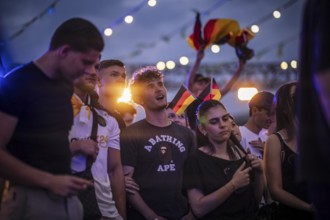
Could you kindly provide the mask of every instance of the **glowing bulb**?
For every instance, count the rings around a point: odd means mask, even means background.
[[[281,17],[281,13],[277,10],[276,9],[273,13],[274,18],[279,19]]]
[[[131,93],[129,89],[130,88],[125,88],[121,97],[119,98],[118,98],[117,102],[130,102],[131,100]]]
[[[149,6],[152,7],[156,6],[157,2],[156,0],[149,0],[148,3]]]
[[[284,61],[282,62],[281,62],[280,66],[282,70],[286,70],[288,67],[288,63]]]
[[[49,7],[47,10],[47,12],[49,15],[54,14],[55,10],[55,6],[51,6],[53,7]]]
[[[294,69],[298,68],[297,67],[297,61],[296,60],[292,60],[290,63],[291,67]]]
[[[169,69],[174,69],[175,67],[175,62],[170,60],[171,61],[167,61],[166,63],[166,67]]]
[[[165,69],[166,66],[164,62],[163,61],[159,61],[156,65],[157,69],[161,71]]]
[[[252,25],[251,27],[251,31],[254,33],[258,33],[259,31],[259,26],[257,25]]]
[[[133,16],[129,15],[124,18],[126,19],[124,19],[127,24],[128,24],[132,23],[134,19]]]
[[[189,59],[187,57],[183,56],[179,59],[180,64],[183,65],[187,65],[189,63]]]
[[[242,101],[248,101],[259,91],[256,88],[252,87],[242,87],[238,89],[238,99]]]
[[[111,28],[106,28],[104,31],[104,35],[107,36],[111,36],[113,32]]]
[[[219,45],[215,45],[215,44],[211,46],[211,51],[214,53],[219,53],[220,51],[220,46]]]

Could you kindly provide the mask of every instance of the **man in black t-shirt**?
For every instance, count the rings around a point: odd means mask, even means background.
[[[330,64],[329,60],[330,40],[330,31],[329,27],[330,21],[330,0],[307,0],[305,7],[300,51],[301,67],[298,88],[297,92],[298,96],[298,103],[297,108],[299,125],[298,130],[298,142],[300,154],[300,160],[298,172],[300,172],[300,180],[307,181],[310,187],[312,201],[315,208],[318,219],[330,220],[330,159],[330,85]]]
[[[195,146],[195,139],[194,135],[190,129],[171,122],[166,113],[167,99],[167,92],[163,80],[163,76],[156,67],[145,67],[135,72],[130,83],[130,88],[134,102],[141,105],[144,109],[146,113],[146,118],[129,126],[122,131],[120,139],[122,159],[124,170],[126,176],[126,187],[133,186],[128,191],[128,199],[131,206],[128,209],[128,219],[136,220],[143,219],[190,219],[192,217],[187,200],[182,193],[182,184],[183,164],[188,155]]]
[[[45,219],[49,220],[68,219],[82,219],[82,207],[75,195],[78,191],[93,185],[89,181],[70,175],[70,164],[71,156],[69,147],[68,134],[73,121],[73,113],[71,103],[71,98],[73,91],[72,81],[83,74],[92,70],[98,61],[104,46],[102,36],[96,27],[89,21],[79,18],[72,18],[61,24],[56,30],[52,37],[48,51],[39,58],[8,73],[0,82],[0,177],[10,181],[10,188],[4,201],[0,214],[0,219]]]

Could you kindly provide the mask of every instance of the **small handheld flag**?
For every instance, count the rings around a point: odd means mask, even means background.
[[[170,101],[169,108],[170,108],[178,115],[179,115],[183,114],[186,109],[195,99],[195,98],[190,91],[186,88],[184,84],[182,84],[179,90],[171,102]]]
[[[211,99],[216,100],[218,100],[218,102],[221,98],[221,93],[219,88],[215,80],[215,78],[213,78],[211,88],[211,97],[212,95]]]
[[[198,99],[202,101],[213,100],[218,100],[218,102],[221,98],[221,93],[219,88],[215,80],[215,78],[212,78],[212,80],[208,85],[198,97]]]

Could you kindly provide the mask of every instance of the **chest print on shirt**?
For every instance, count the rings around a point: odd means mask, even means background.
[[[185,152],[186,150],[186,149],[182,142],[176,138],[169,135],[157,135],[154,137],[149,139],[148,142],[151,144],[144,147],[146,150],[150,152],[153,146],[157,144],[158,143],[162,142],[166,142],[170,143],[174,145],[178,148],[180,152]]]
[[[159,150],[159,156],[161,164],[168,164],[172,162],[173,162],[172,157],[172,148],[170,147],[165,146],[161,146]]]
[[[159,157],[160,163],[157,170],[159,172],[167,172],[176,171],[175,166],[175,165],[173,162],[172,148],[167,146],[160,146],[159,151]]]
[[[157,172],[172,172],[176,171],[175,162],[174,164],[173,157],[173,150],[177,147],[180,153],[184,153],[186,150],[186,148],[182,142],[176,138],[169,135],[156,135],[148,140],[148,144],[144,146],[144,149],[150,153],[151,153],[153,149],[157,151],[158,155],[159,164],[157,170]]]

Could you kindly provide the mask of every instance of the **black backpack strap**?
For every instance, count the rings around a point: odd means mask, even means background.
[[[97,138],[98,126],[98,115],[95,109],[96,108],[91,107],[90,106],[93,117],[93,120],[92,125],[91,134],[90,138],[96,142],[97,142]]]
[[[93,117],[93,120],[92,125],[91,134],[90,138],[96,142],[97,142],[98,123],[98,115],[94,108],[90,106]],[[94,161],[90,158],[92,157],[87,157],[86,164],[86,170],[90,170],[92,166],[93,162]]]

